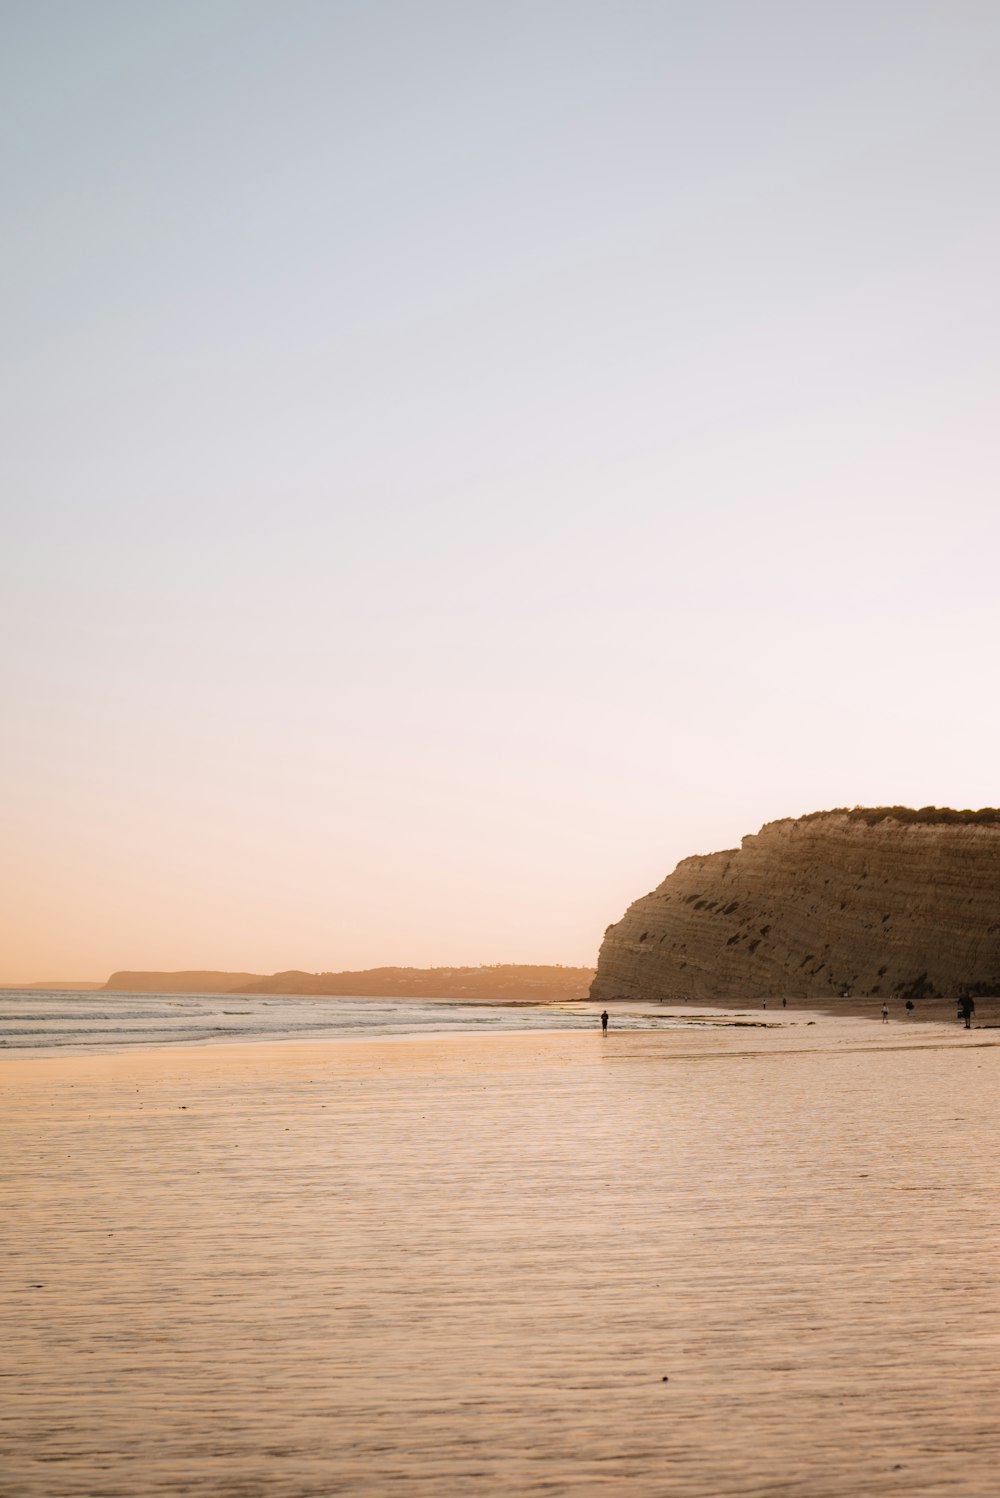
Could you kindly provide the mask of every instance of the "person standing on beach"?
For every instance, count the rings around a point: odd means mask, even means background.
[[[883,1003],[881,1011],[882,1023],[888,1023],[889,1013],[887,1004]]]
[[[912,999],[907,999],[905,1006],[908,1018],[912,1017],[913,1012],[915,1007]]]
[[[606,1008],[601,1014],[602,1033],[607,1034],[609,1016]]]
[[[972,1017],[975,1012],[975,1006],[974,1001],[971,995],[967,993],[960,996],[958,1006],[959,1015],[964,1019],[964,1026],[967,1030],[972,1028]]]

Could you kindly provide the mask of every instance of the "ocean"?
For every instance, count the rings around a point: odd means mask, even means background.
[[[471,1003],[451,999],[219,994],[184,994],[0,989],[0,1050],[48,1052],[252,1041],[359,1039],[411,1034],[583,1030],[595,1027],[595,1004]],[[675,1028],[686,1021],[672,1014],[614,1014],[616,1029]]]

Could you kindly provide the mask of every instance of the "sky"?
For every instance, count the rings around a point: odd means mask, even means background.
[[[0,185],[4,206],[0,596],[0,979],[101,979],[115,968],[324,969],[512,961],[592,964],[605,927],[688,855],[734,845],[766,821],[832,806],[998,804],[998,463],[1000,8],[986,0],[93,0],[8,0],[0,16]]]

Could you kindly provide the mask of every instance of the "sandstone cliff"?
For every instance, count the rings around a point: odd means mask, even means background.
[[[636,901],[605,933],[591,998],[740,999],[771,996],[829,998],[849,989],[853,995],[950,996],[965,985],[978,995],[1000,993],[1000,811],[956,812],[941,809],[858,808],[772,822],[736,849],[683,860],[656,890]]]

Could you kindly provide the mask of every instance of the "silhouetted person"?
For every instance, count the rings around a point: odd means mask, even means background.
[[[888,1007],[884,1002],[881,1011],[882,1023],[887,1023],[889,1018],[889,1012]]]
[[[907,999],[905,1006],[907,1013],[907,1017],[912,1017],[913,1012],[915,1007],[912,999]]]
[[[783,996],[782,999],[782,1008],[785,1009],[787,1008],[787,998]]]
[[[975,1012],[975,1006],[973,998],[969,994],[965,994],[960,997],[958,1006],[960,1015],[964,1020],[964,1026],[967,1030],[972,1028],[972,1017]]]
[[[601,1014],[602,1033],[607,1033],[609,1016],[607,1010],[603,1010]]]

